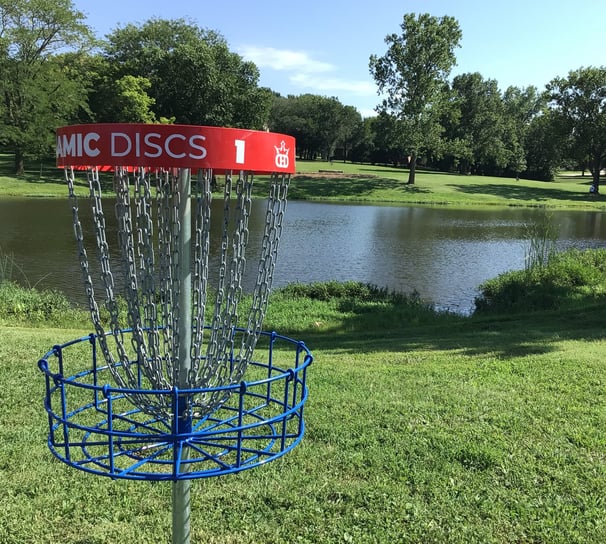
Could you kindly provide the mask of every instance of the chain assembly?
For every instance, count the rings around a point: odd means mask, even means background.
[[[86,239],[79,203],[74,191],[75,177],[73,168],[64,169],[69,191],[75,237],[91,317],[103,356],[117,385],[133,391],[127,396],[139,409],[158,417],[174,417],[168,395],[137,394],[138,390],[169,390],[185,383],[189,389],[206,389],[205,393],[189,397],[187,410],[201,417],[213,411],[229,398],[223,386],[240,383],[253,354],[265,318],[282,227],[290,175],[272,174],[255,285],[251,297],[250,309],[241,324],[238,309],[243,296],[243,276],[247,264],[246,249],[249,239],[249,220],[251,212],[253,176],[246,172],[225,172],[220,232],[212,233],[220,239],[217,270],[211,270],[211,217],[214,176],[213,169],[199,169],[191,192],[192,210],[191,262],[183,262],[179,250],[183,233],[179,210],[181,203],[177,185],[182,172],[178,169],[150,169],[140,168],[116,168],[113,179],[117,227],[115,247],[110,247],[99,171],[96,167],[87,170],[91,224],[86,226],[94,231],[94,245]],[[180,306],[180,269],[191,267],[191,301],[187,313]],[[179,334],[179,322],[184,312],[191,316],[191,342],[186,346]],[[188,349],[191,365],[186,375],[179,376],[179,352]],[[96,252],[96,267],[89,262],[88,247]],[[119,258],[122,267],[112,271],[111,256]],[[127,343],[124,333],[125,328],[132,330]],[[99,305],[97,292],[102,293],[103,305]],[[98,268],[98,277],[95,282],[93,268]],[[216,286],[211,280],[216,274]]]

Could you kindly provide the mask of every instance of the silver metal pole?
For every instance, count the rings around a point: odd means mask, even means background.
[[[188,376],[191,369],[191,358],[190,353],[192,324],[191,291],[191,204],[190,196],[191,180],[190,169],[181,169],[178,180],[180,233],[179,240],[179,268],[178,272],[180,288],[178,304],[179,312],[178,332],[179,336],[179,377],[177,386],[181,389],[188,388]],[[172,491],[172,544],[190,544],[190,479],[174,481]],[[181,413],[174,415],[180,419],[176,428],[183,430],[191,427],[190,417],[185,399]],[[187,448],[184,448],[182,460],[187,460]]]

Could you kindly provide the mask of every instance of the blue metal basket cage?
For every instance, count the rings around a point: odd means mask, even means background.
[[[230,393],[229,399],[210,414],[198,415],[194,407],[184,422],[180,416],[165,417],[142,410],[131,399],[131,394],[161,396],[173,407],[172,414],[182,414],[183,399],[206,393],[213,393],[216,389],[183,389],[155,390],[144,388],[144,380],[138,390],[115,387],[108,367],[98,359],[98,337],[93,334],[53,347],[38,363],[46,382],[45,406],[49,424],[48,446],[56,457],[67,464],[84,471],[119,479],[146,480],[180,480],[202,478],[237,472],[261,465],[284,455],[299,443],[304,433],[303,409],[307,397],[306,374],[313,357],[304,343],[273,333],[262,332],[255,355],[262,353],[264,360],[250,362],[245,375],[246,381],[220,388]],[[121,334],[129,334],[131,330],[125,329]]]

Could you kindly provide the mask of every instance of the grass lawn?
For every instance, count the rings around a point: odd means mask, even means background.
[[[387,166],[315,161],[297,161],[297,172],[292,181],[289,195],[290,199],[310,199],[327,201],[375,203],[393,205],[447,205],[461,207],[520,206],[596,210],[606,210],[606,195],[590,196],[589,191],[590,176],[572,175],[561,175],[553,182],[542,182],[483,176],[467,176],[418,170],[416,185],[407,185],[408,170]],[[9,155],[0,155],[0,198],[15,197],[65,197],[67,192],[62,171],[48,164],[27,172],[25,176],[17,178],[11,175],[11,163]],[[255,183],[256,195],[265,196],[267,180],[260,176]],[[81,180],[77,188],[80,194],[86,194],[84,173],[76,177]]]
[[[396,205],[400,204],[417,205],[447,205],[460,207],[519,206],[578,209],[606,209],[606,198],[602,195],[592,197],[589,193],[590,176],[574,175],[561,175],[553,182],[543,182],[484,176],[468,176],[418,170],[415,185],[407,185],[408,170],[394,167],[335,163],[327,163],[298,161],[297,174],[290,192],[291,198],[348,201],[377,202]]]
[[[298,447],[282,459],[241,474],[192,482],[192,542],[225,543],[428,543],[600,543],[606,541],[606,336],[603,325],[606,314],[605,304],[588,305],[581,311],[548,312],[529,316],[405,318],[397,306],[379,306],[365,314],[358,308],[279,300],[271,303],[266,326],[305,340],[316,357],[309,374],[310,397],[306,411],[306,435]],[[0,504],[0,542],[11,544],[39,543],[88,544],[170,542],[171,484],[115,481],[81,472],[57,462],[46,448],[47,419],[43,411],[43,379],[35,363],[53,344],[82,336],[83,330],[20,327],[0,326]]]

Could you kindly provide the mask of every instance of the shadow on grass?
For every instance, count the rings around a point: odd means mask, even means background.
[[[25,164],[25,173],[15,178],[27,183],[64,183],[64,176],[63,171],[55,166],[54,162],[45,160],[41,162],[30,161]],[[15,167],[13,155],[0,153],[0,176],[15,177]]]
[[[388,166],[374,166],[359,166],[358,169],[361,172],[373,172],[375,175],[387,177],[393,177],[393,174],[397,174],[400,179],[408,180],[409,170],[407,167]],[[448,172],[417,167],[416,171],[417,175],[432,175],[447,176],[460,177],[461,174],[454,172]]]
[[[564,340],[580,340],[593,341],[606,338],[606,331],[603,326],[606,316],[606,301],[594,302],[568,310],[549,311],[520,315],[474,316],[461,316],[450,314],[437,314],[418,324],[412,320],[397,323],[393,316],[398,316],[398,308],[386,306],[379,313],[355,315],[344,320],[339,326],[329,330],[310,329],[305,331],[289,331],[294,337],[303,339],[312,351],[316,349],[350,353],[394,352],[439,350],[474,356],[485,355],[504,359],[553,352],[556,348],[556,342]],[[391,321],[391,326],[384,325]]]
[[[383,177],[393,177],[394,174],[402,178],[407,177],[409,172],[407,169],[395,167],[381,166],[375,165],[377,166],[359,166],[358,169],[361,172],[373,173],[371,174]]]
[[[571,175],[562,175],[556,176],[556,180],[563,181],[571,181],[575,180],[580,181],[585,181],[589,186],[592,182],[592,176],[589,174],[584,175],[578,174],[574,175],[570,174]],[[603,175],[600,177],[603,178]]]
[[[289,189],[289,198],[301,200],[320,200],[324,198],[336,198],[344,200],[351,199],[363,199],[377,191],[386,190],[394,190],[409,194],[415,194],[430,193],[428,189],[420,188],[415,185],[408,185],[402,181],[391,178],[368,176],[350,176],[346,175],[336,177],[322,177],[302,175],[296,175],[291,182]],[[255,180],[255,192],[262,195],[267,189],[268,179]]]
[[[490,196],[495,196],[507,199],[511,199],[523,201],[545,201],[552,200],[573,201],[577,202],[591,200],[591,201],[600,200],[606,201],[606,197],[602,195],[590,195],[588,189],[579,190],[579,192],[572,192],[563,190],[559,188],[554,184],[546,184],[545,187],[530,187],[523,185],[516,187],[515,184],[495,184],[491,183],[487,185],[479,184],[452,184],[449,186],[462,193],[478,195],[483,194]]]

